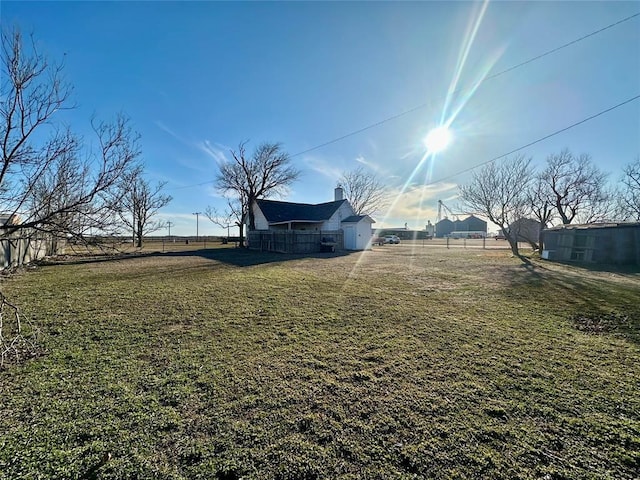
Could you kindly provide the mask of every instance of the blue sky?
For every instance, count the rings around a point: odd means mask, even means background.
[[[397,198],[392,210],[377,215],[377,226],[402,226],[422,229],[428,220],[435,221],[438,198],[453,207],[458,184],[468,180],[468,174],[457,173],[505,153],[640,94],[640,16],[534,62],[474,86],[484,78],[640,11],[640,2],[300,2],[15,2],[3,0],[0,4],[2,25],[16,24],[26,33],[33,33],[41,50],[53,59],[65,58],[66,76],[73,85],[77,108],[59,117],[90,139],[90,117],[109,118],[121,111],[128,115],[139,133],[149,179],[167,181],[166,189],[175,199],[160,215],[174,223],[172,234],[195,235],[195,212],[225,204],[209,180],[215,179],[218,166],[242,140],[250,140],[249,149],[263,141],[282,142],[302,174],[285,200],[314,203],[332,200],[339,173],[362,166],[376,173]],[[640,101],[636,101],[522,151],[542,166],[547,155],[567,147],[575,153],[590,153],[597,164],[617,180],[623,166],[640,155]],[[454,140],[448,149],[424,161],[423,137],[444,119],[451,121]],[[423,108],[303,155],[299,153],[423,104]],[[199,234],[217,234],[221,229],[200,216]],[[447,92],[454,84],[459,91],[447,101]]]

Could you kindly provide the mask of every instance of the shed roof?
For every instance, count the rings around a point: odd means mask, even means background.
[[[267,220],[270,224],[295,221],[302,222],[322,222],[330,219],[343,203],[347,201],[346,199],[318,204],[305,204],[259,199],[257,203],[260,209]]]
[[[557,231],[562,230],[585,230],[592,229],[615,228],[636,228],[640,227],[640,222],[608,222],[606,223],[575,224],[561,225],[551,227],[545,230]]]
[[[368,219],[371,223],[375,223],[375,222],[372,218],[367,215],[352,215],[342,220],[342,223],[357,223],[364,219]]]

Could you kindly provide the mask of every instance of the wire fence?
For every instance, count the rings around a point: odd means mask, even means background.
[[[433,248],[460,249],[500,249],[511,250],[508,241],[501,239],[496,239],[489,237],[478,239],[456,238],[437,238],[429,239],[407,240],[401,241],[401,245],[410,245],[414,247]],[[526,242],[519,242],[518,245],[520,250],[532,249],[531,245]]]

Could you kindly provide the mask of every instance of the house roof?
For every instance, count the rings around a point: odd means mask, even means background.
[[[368,219],[371,223],[375,223],[375,222],[372,218],[367,215],[354,215],[346,218],[342,220],[342,223],[357,223],[364,219]]]
[[[265,217],[270,224],[295,221],[302,222],[322,222],[330,219],[343,203],[347,201],[346,199],[318,204],[305,204],[259,199],[257,204]]]

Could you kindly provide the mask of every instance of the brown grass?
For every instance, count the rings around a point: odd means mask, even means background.
[[[347,255],[287,256],[221,248],[93,258],[71,258],[60,264],[48,264],[3,283],[3,290],[45,333],[46,356],[0,371],[3,406],[0,422],[0,478],[246,478],[250,479],[353,478],[634,478],[640,466],[639,272],[610,273],[532,260],[526,265],[502,251],[425,247],[402,244]],[[605,331],[584,331],[575,325],[575,317],[628,319]]]

